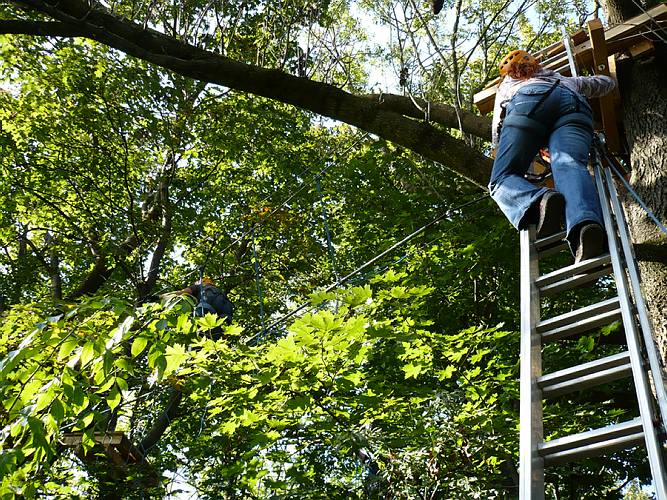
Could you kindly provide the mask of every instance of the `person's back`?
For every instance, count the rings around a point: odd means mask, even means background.
[[[546,70],[527,51],[517,50],[506,55],[499,68],[503,79],[497,91],[493,122],[493,140],[496,153],[489,188],[491,195],[513,226],[521,230],[535,223],[538,238],[550,237],[565,226],[566,236],[576,263],[597,256],[606,251],[606,239],[598,196],[587,167],[589,151],[593,135],[592,110],[585,98],[603,95],[613,89],[615,82],[607,76],[565,77]],[[524,176],[536,154],[546,145],[549,150],[555,190],[531,184]]]
[[[225,318],[227,324],[231,324],[233,309],[233,304],[229,301],[224,293],[218,288],[210,283],[202,285],[193,285],[189,287],[192,291],[191,295],[197,299],[198,303],[195,309],[195,316],[203,316],[208,312]]]
[[[233,312],[233,304],[229,301],[224,292],[220,290],[210,278],[204,277],[201,283],[191,285],[180,292],[186,293],[194,297],[198,302],[195,308],[195,316],[202,317],[208,313],[213,314],[225,319],[227,325],[231,324]],[[210,332],[213,339],[219,338],[222,333],[222,327],[216,327]]]

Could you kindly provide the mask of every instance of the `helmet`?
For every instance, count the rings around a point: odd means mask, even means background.
[[[506,75],[511,64],[511,63],[516,62],[523,60],[525,62],[537,63],[537,60],[529,53],[523,50],[514,50],[505,56],[505,57],[501,62],[499,66],[500,74],[502,75]]]
[[[214,285],[214,282],[210,277],[206,276],[202,278],[202,284],[205,285]]]

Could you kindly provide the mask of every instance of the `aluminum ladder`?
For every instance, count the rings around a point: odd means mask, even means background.
[[[520,232],[521,258],[520,477],[520,499],[544,499],[545,491],[544,466],[555,465],[642,445],[646,447],[657,500],[667,500],[667,480],[663,450],[664,432],[667,427],[667,399],[660,360],[652,336],[651,329],[640,287],[640,280],[625,218],[613,179],[613,159],[606,154],[600,141],[596,139],[592,157],[596,184],[602,207],[610,253],[542,275],[539,274],[539,258],[567,248],[564,232],[536,241],[536,229],[534,225]],[[549,441],[543,441],[543,399],[587,389],[629,376],[633,378],[640,416],[633,420]],[[617,320],[621,320],[626,334],[627,351],[548,374],[542,374],[542,345],[591,331]],[[554,317],[542,320],[540,316],[541,298],[592,283],[602,276],[614,274],[618,296],[613,298]]]

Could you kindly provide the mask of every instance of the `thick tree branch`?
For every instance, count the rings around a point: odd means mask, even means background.
[[[139,298],[140,302],[144,301],[149,296],[155,285],[159,276],[161,262],[168,248],[168,245],[171,239],[172,229],[172,212],[169,197],[169,180],[166,178],[161,181],[159,197],[162,217],[161,233],[150,263],[150,267],[145,282],[140,285],[139,290]]]
[[[239,62],[198,48],[153,30],[145,29],[135,23],[116,17],[98,5],[92,8],[82,0],[61,0],[54,4],[39,0],[22,0],[14,3],[30,10],[43,13],[57,20],[82,30],[87,37],[190,78],[221,85],[273,99],[347,123],[372,133],[440,163],[479,185],[486,185],[492,161],[478,151],[426,122],[412,119],[396,112],[384,110],[378,100],[353,95],[331,85],[293,76],[278,70],[267,69]]]
[[[158,442],[169,426],[172,421],[178,417],[178,411],[182,398],[182,391],[172,387],[168,402],[164,410],[155,421],[144,437],[139,441],[138,446],[142,453],[144,454],[154,446]]]
[[[380,102],[380,108],[389,111],[396,112],[409,117],[420,119],[424,119],[424,113],[418,108],[415,105],[410,98],[404,96],[392,94],[372,94],[364,97]],[[459,124],[455,108],[450,106],[432,103],[428,103],[424,100],[419,98],[415,98],[416,103],[423,109],[430,108],[429,119],[434,122],[449,128],[459,128]],[[463,131],[483,139],[491,140],[491,119],[486,117],[480,116],[461,110],[461,123],[463,127]]]
[[[89,294],[95,293],[109,278],[115,269],[117,265],[111,265],[109,254],[100,254],[96,260],[92,270],[88,274],[77,290],[76,290],[67,297],[68,300],[73,300]],[[139,246],[141,240],[132,235],[122,242],[117,251],[111,258],[118,262],[126,257]]]

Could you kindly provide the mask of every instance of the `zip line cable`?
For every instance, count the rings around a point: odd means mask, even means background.
[[[302,181],[301,187],[289,195],[280,205],[275,208],[260,221],[253,223],[251,229],[247,230],[240,236],[223,248],[219,253],[224,254],[233,246],[243,240],[253,230],[262,226],[277,212],[281,209],[298,194],[306,188],[314,180],[319,179],[322,174],[332,167],[338,165],[338,161],[332,161],[319,172],[308,182]],[[349,146],[339,154],[339,156],[347,153],[360,143],[364,139],[368,137],[369,133],[363,133]],[[206,267],[215,247],[221,239],[221,237],[212,243],[201,267]],[[184,276],[189,277],[194,271]],[[264,202],[271,197],[269,196],[264,199]],[[307,168],[305,171],[311,170]]]
[[[667,235],[667,229],[641,198],[611,162],[608,162],[614,172],[618,177],[621,181],[626,189],[633,197],[636,201],[647,214],[653,221],[662,232]]]
[[[661,222],[650,208],[646,204],[621,173],[618,167],[617,160],[609,155],[606,149],[603,136],[597,135],[595,137],[594,146],[608,165],[624,186],[627,191],[635,200],[646,213],[649,217],[663,233],[667,235],[667,227]]]
[[[339,279],[339,275],[337,269],[335,259],[335,250],[333,246],[332,237],[328,221],[326,206],[325,206],[322,193],[321,188],[320,178],[317,178],[316,184],[316,188],[319,195],[320,202],[322,210],[323,222],[327,240],[327,245],[329,256],[331,261],[334,277],[337,281]]]
[[[416,248],[408,251],[402,256],[394,261],[372,271],[371,277],[383,272],[388,269],[402,262],[413,254],[426,248],[445,237],[449,231],[443,231],[440,235],[428,241],[421,244]],[[489,208],[490,207],[484,207],[468,214],[467,218],[480,213]],[[350,280],[350,282],[362,281],[368,278],[369,274],[367,273],[359,277],[354,280]]]
[[[411,233],[393,245],[360,266],[342,278],[340,278],[323,290],[324,293],[329,292],[348,281],[348,280],[373,264],[412,239],[449,216],[453,213],[490,197],[491,195],[487,194],[483,196],[470,201],[448,210],[428,223]],[[275,321],[266,328],[246,340],[247,343],[263,335],[274,328],[309,306],[309,303],[305,303],[281,317]]]
[[[264,328],[265,320],[264,302],[262,292],[261,286],[260,267],[259,263],[256,249],[255,236],[255,231],[253,227],[252,232],[252,245],[254,266],[257,292],[259,297],[260,317],[263,329]]]

